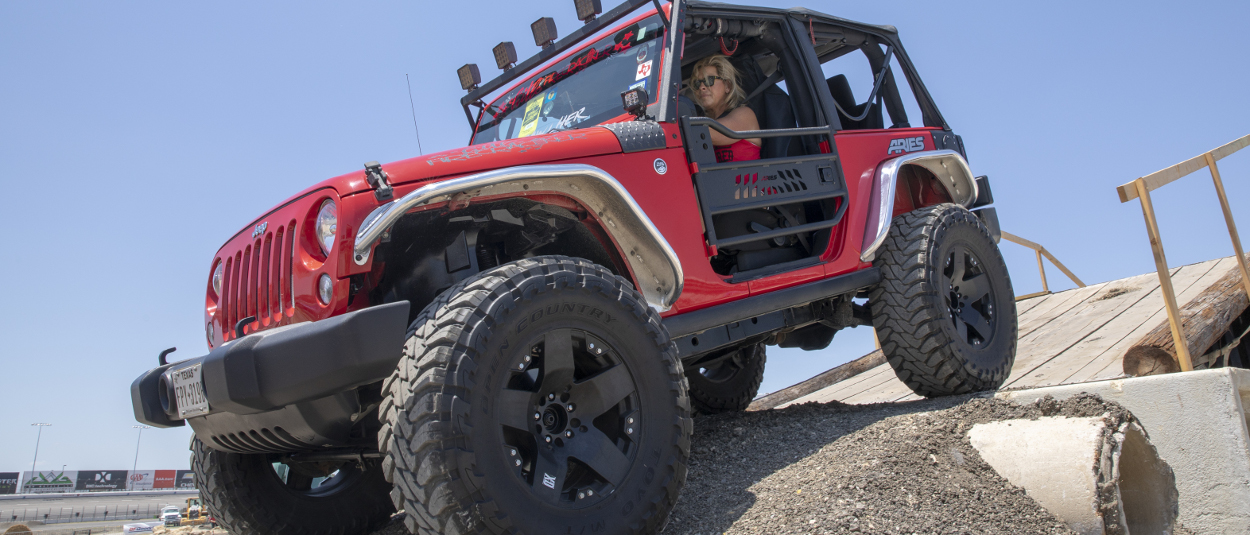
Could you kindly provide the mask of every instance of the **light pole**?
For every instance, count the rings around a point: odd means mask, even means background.
[[[32,479],[34,478],[38,452],[39,443],[40,443],[42,427],[47,426],[53,425],[49,423],[33,423],[30,425],[38,427],[36,448],[35,451],[34,458],[32,461]],[[24,491],[27,485],[28,487],[29,481],[24,484]]]
[[[139,429],[139,434],[136,446],[136,453],[133,467],[130,476],[130,490],[134,490],[134,477],[137,466],[137,460],[139,453],[139,445],[141,441],[142,430],[152,428],[144,425],[132,425],[132,428]]]

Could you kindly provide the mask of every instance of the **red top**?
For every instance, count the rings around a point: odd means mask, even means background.
[[[717,163],[735,161],[756,160],[760,159],[760,147],[744,139],[737,141],[731,145],[714,147]]]

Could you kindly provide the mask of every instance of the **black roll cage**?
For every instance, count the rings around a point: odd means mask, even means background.
[[[806,89],[825,121],[836,130],[842,130],[836,105],[827,92],[816,90],[815,84],[820,76],[822,63],[862,47],[874,70],[886,74],[875,84],[874,93],[885,105],[892,119],[900,118],[903,112],[893,73],[883,71],[891,56],[896,59],[922,112],[924,125],[950,130],[916,71],[899,38],[897,28],[856,22],[803,8],[789,9],[750,7],[699,1],[672,0],[669,17],[664,17],[658,0],[627,0],[621,4],[531,57],[469,92],[460,100],[471,129],[476,129],[478,119],[469,106],[485,107],[484,98],[508,84],[531,73],[537,67],[579,44],[585,39],[614,24],[644,5],[653,4],[667,27],[667,51],[684,50],[686,19],[690,17],[713,18],[775,22],[784,27],[788,21],[791,32],[782,32],[785,45],[793,51],[792,57],[803,64],[804,75],[813,79]],[[657,103],[649,107],[647,114],[663,122],[677,123],[677,101],[682,79],[682,62],[674,60],[677,55],[668,52],[661,67],[667,75],[668,84],[662,87]],[[857,43],[849,43],[840,28],[860,32],[868,37]],[[810,37],[812,47],[797,46],[793,39],[800,36]],[[886,45],[887,52],[869,44]],[[735,37],[724,32],[718,36]]]

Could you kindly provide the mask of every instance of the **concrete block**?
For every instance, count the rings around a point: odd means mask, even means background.
[[[1245,408],[1250,406],[1250,370],[1221,368],[1211,370],[1066,385],[998,393],[996,397],[1018,403],[1030,403],[1049,395],[1057,399],[1064,399],[1083,392],[1094,394],[1125,407],[1140,421],[1160,456],[1174,471],[1179,499],[1179,523],[1195,533],[1250,533],[1250,421]]]

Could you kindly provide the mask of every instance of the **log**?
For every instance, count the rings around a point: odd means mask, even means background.
[[[1180,309],[1182,330],[1196,369],[1209,366],[1210,355],[1203,355],[1229,328],[1230,324],[1245,311],[1250,302],[1242,285],[1242,277],[1239,267],[1235,266],[1216,282]],[[1166,319],[1126,351],[1123,360],[1124,373],[1133,376],[1155,375],[1180,371],[1169,323]]]
[[[771,409],[855,376],[885,363],[885,358],[881,350],[878,349],[864,356],[831,369],[805,381],[762,397],[752,402],[746,410],[750,411],[766,410]]]

